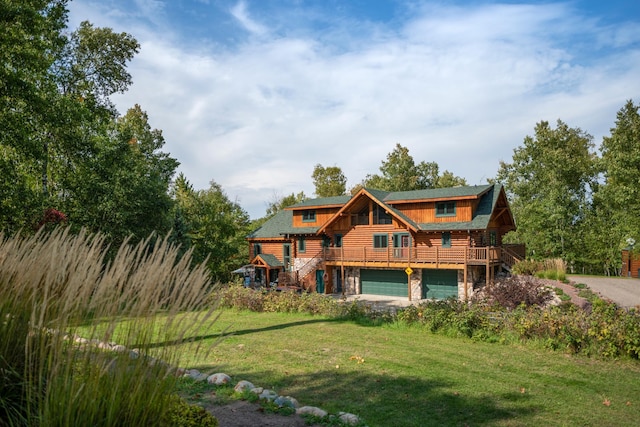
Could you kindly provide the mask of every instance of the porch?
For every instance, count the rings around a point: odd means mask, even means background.
[[[466,265],[490,266],[503,265],[510,269],[517,261],[524,259],[525,255],[525,246],[520,244],[514,244],[497,247],[459,247],[445,248],[441,247],[385,248],[362,247],[358,248],[333,247],[323,248],[323,257],[326,264],[334,266],[347,266],[395,268],[411,266],[421,268],[432,268],[441,269],[446,268],[459,269]]]

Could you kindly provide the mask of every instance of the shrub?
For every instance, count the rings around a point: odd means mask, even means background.
[[[475,303],[491,307],[499,307],[512,310],[521,305],[530,306],[545,306],[553,297],[550,291],[546,289],[542,282],[531,276],[512,276],[492,282],[479,291],[475,293],[471,300]]]
[[[515,263],[512,269],[513,274],[518,275],[525,275],[532,276],[539,271],[542,270],[542,266],[539,262],[532,260],[522,260]]]
[[[203,408],[197,405],[189,404],[177,396],[174,396],[169,405],[166,417],[167,419],[167,425],[174,427],[217,427],[219,424],[217,419]]]
[[[187,331],[204,323],[214,308],[206,311],[203,296],[207,294],[211,282],[204,266],[191,267],[190,255],[180,258],[176,249],[160,238],[152,246],[149,239],[135,246],[123,244],[109,263],[104,262],[107,246],[103,237],[83,233],[71,236],[68,229],[58,229],[49,234],[42,230],[34,236],[0,237],[0,420],[9,425],[83,425],[104,426],[127,425],[154,425],[164,417],[174,382],[171,366],[178,366],[180,354],[175,346],[151,346],[155,342],[181,342]],[[107,343],[116,341],[127,349],[139,348],[136,353],[110,350]],[[186,310],[200,310],[189,317],[179,315]]]

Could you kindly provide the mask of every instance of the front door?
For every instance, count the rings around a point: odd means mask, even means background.
[[[324,274],[324,270],[316,270],[316,291],[319,293],[324,294],[325,292]]]
[[[408,233],[397,233],[393,235],[393,249],[394,247],[393,253],[395,258],[401,258],[405,259],[408,258],[408,249],[410,245],[410,237]]]

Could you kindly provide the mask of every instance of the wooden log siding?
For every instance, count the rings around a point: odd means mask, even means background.
[[[338,212],[339,208],[327,209],[315,209],[313,207],[303,210],[297,210],[293,212],[293,227],[318,227],[323,225]],[[315,210],[315,222],[309,222],[303,221],[303,212],[310,210]]]
[[[462,222],[471,221],[473,217],[473,213],[474,209],[477,204],[476,200],[456,200],[456,216],[436,216],[435,202],[421,203],[411,203],[394,205],[398,210],[413,220],[418,223],[431,223],[454,222]]]

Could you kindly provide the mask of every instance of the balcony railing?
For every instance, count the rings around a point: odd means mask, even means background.
[[[510,266],[521,258],[520,253],[524,253],[524,245],[511,245],[508,249],[500,247],[457,247],[449,248],[435,247],[401,248],[375,248],[371,247],[349,248],[325,248],[323,255],[325,261],[334,262],[356,263],[364,265],[369,264],[385,264],[389,265],[402,263],[411,264],[469,264],[479,265],[504,263]]]

